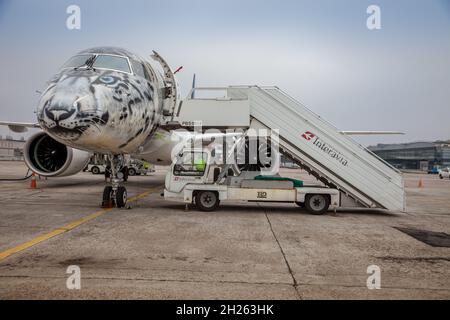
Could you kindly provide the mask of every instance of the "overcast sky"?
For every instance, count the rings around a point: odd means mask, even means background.
[[[450,139],[450,0],[329,0],[199,1],[97,0],[93,1],[21,0],[0,0],[0,102],[0,119],[14,121],[35,121],[34,111],[39,95],[34,91],[43,89],[45,83],[71,55],[85,48],[107,45],[123,47],[145,57],[154,49],[161,53],[173,68],[183,65],[184,69],[178,75],[184,96],[190,88],[193,73],[197,73],[197,86],[222,86],[236,84],[276,85],[301,101],[315,112],[342,130],[400,130],[406,132],[406,136],[368,137],[357,139],[364,144]],[[66,25],[66,9],[71,3],[81,7],[81,30],[67,30]],[[366,26],[367,6],[375,4],[381,8],[381,30],[370,31]],[[4,135],[9,130],[0,130]]]

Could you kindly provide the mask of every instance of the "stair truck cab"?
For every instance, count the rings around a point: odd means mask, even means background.
[[[172,164],[165,179],[164,199],[169,200],[177,200],[189,204],[194,204],[200,211],[215,211],[219,206],[221,201],[230,200],[239,201],[292,203],[305,208],[311,213],[318,215],[340,207],[340,192],[336,189],[319,186],[304,186],[302,181],[278,176],[263,176],[258,172],[244,171],[237,175],[230,165],[219,165],[211,163],[211,151],[207,149],[193,149],[187,148],[180,153]]]

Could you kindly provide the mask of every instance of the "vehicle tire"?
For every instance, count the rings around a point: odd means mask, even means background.
[[[136,174],[136,170],[133,168],[129,168],[128,171],[128,175],[131,176],[135,176]]]
[[[316,215],[320,215],[324,214],[328,210],[330,203],[330,201],[328,195],[318,194],[310,194],[306,196],[305,202],[305,206],[309,213]]]
[[[305,203],[303,202],[295,202],[295,204],[301,208],[305,208]]]
[[[125,187],[121,186],[119,186],[117,191],[116,194],[116,206],[119,208],[124,208],[127,202],[127,192]]]
[[[195,204],[198,209],[202,211],[209,212],[213,211],[217,209],[220,203],[219,197],[217,192],[209,191],[201,191],[196,194],[195,199]]]
[[[91,173],[96,175],[100,173],[100,171],[99,167],[95,166],[94,165],[91,169]]]
[[[438,176],[440,177],[438,178],[443,179],[443,176],[441,175]]]
[[[105,186],[103,193],[102,203],[102,207],[108,207],[108,208],[113,206],[112,191],[112,187],[110,186]]]

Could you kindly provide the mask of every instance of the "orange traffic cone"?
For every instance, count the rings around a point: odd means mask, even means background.
[[[33,172],[31,177],[31,181],[30,188],[32,189],[36,189],[37,187],[36,177],[34,172]]]
[[[420,179],[418,184],[418,188],[422,188],[423,186],[423,184],[422,179]]]

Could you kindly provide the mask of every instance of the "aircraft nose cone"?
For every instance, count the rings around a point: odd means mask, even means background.
[[[80,98],[76,95],[64,94],[59,93],[55,95],[43,102],[42,109],[38,117],[41,121],[44,126],[50,129],[56,127],[60,126],[69,129],[73,125],[76,118],[79,117],[79,102]]]
[[[103,133],[109,117],[109,113],[100,109],[98,103],[93,94],[84,90],[74,92],[69,88],[66,90],[57,90],[51,95],[46,96],[41,102],[40,109],[38,113],[38,120],[44,130],[51,136],[62,143],[70,144],[75,147],[80,143],[84,146],[88,144],[95,144]]]
[[[102,87],[96,88],[95,80],[97,75],[94,71],[76,71],[65,71],[52,80],[47,88],[42,95],[37,108],[37,115],[38,121],[43,129],[52,137],[62,143],[68,144],[74,147],[83,147],[101,144],[103,136],[107,127],[111,98],[111,90],[107,90]]]
[[[92,126],[92,119],[97,115],[95,110],[96,106],[88,94],[83,96],[69,92],[58,91],[54,94],[43,101],[42,102],[42,108],[38,115],[38,119],[42,127],[52,136],[62,142],[73,142],[79,139],[84,132]],[[93,135],[95,131],[90,134]]]

